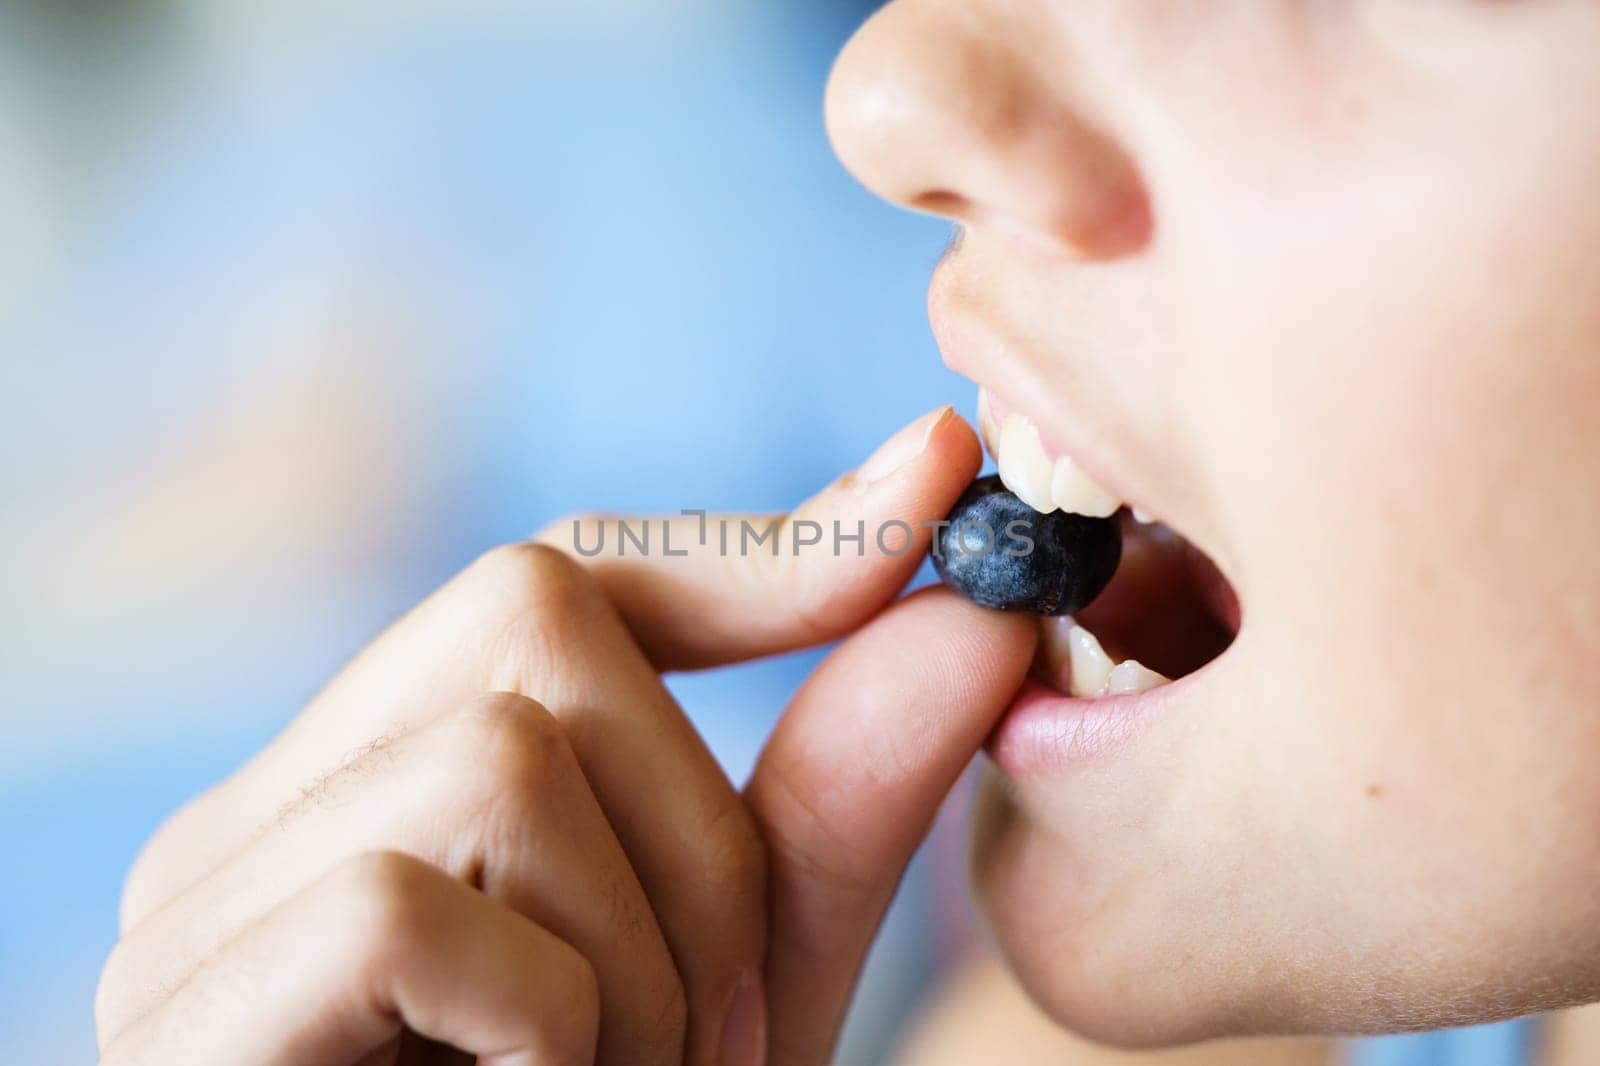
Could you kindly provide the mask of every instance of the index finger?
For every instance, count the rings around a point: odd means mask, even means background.
[[[855,630],[885,606],[913,576],[927,550],[934,526],[946,514],[981,466],[981,447],[972,429],[947,405],[926,414],[895,434],[865,462],[786,515],[710,515],[691,511],[672,518],[577,517],[555,522],[536,539],[579,557],[600,583],[648,658],[659,669],[695,669],[744,660],[823,643]]]

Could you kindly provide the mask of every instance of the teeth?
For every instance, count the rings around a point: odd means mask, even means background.
[[[1121,501],[1091,480],[1070,457],[1062,456],[1052,461],[1046,454],[1037,428],[1027,417],[1015,412],[1008,413],[996,430],[987,391],[980,389],[978,409],[980,428],[987,446],[996,459],[999,476],[1007,488],[1035,510],[1044,513],[1060,510],[1095,517],[1108,517],[1119,509]]]
[[[1134,520],[1141,524],[1150,524],[1155,521],[1154,517],[1149,512],[1137,507],[1131,508]]]
[[[1040,650],[1048,679],[1059,690],[1078,696],[1092,696],[1106,681],[1114,665],[1091,632],[1076,624],[1071,615],[1041,618]],[[1079,683],[1075,690],[1075,678]]]
[[[1169,679],[1133,660],[1127,660],[1116,665],[1110,672],[1103,694],[1111,695],[1144,692],[1169,683]]]
[[[1169,679],[1134,660],[1114,663],[1095,636],[1068,616],[1042,619],[1041,649],[1048,678],[1056,688],[1079,698],[1085,698],[1143,692],[1169,683]]]
[[[1085,697],[1097,695],[1104,689],[1114,668],[1114,664],[1093,634],[1081,626],[1073,625],[1068,634],[1070,666],[1071,673],[1068,691],[1074,697]]]
[[[1121,501],[1096,484],[1068,457],[1063,456],[1056,460],[1051,483],[1051,496],[1056,506],[1064,511],[1077,513],[1093,517],[1107,517],[1115,513],[1121,505]]]
[[[1021,414],[1012,413],[1007,415],[1001,426],[996,454],[999,476],[1007,488],[1036,511],[1047,513],[1056,509],[1052,494],[1053,465],[1044,452],[1037,428]]]

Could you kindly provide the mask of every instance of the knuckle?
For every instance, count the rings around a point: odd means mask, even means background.
[[[471,568],[474,587],[483,593],[485,602],[495,604],[508,620],[531,619],[545,624],[592,611],[600,596],[596,582],[579,563],[561,550],[544,543],[520,542],[500,546],[483,555]]]
[[[488,659],[496,665],[491,680],[492,686],[525,691],[529,684],[593,634],[597,626],[614,624],[613,612],[596,578],[575,560],[556,548],[536,543],[514,543],[494,549],[475,562],[462,581],[462,596],[472,625],[471,643],[482,648]]]
[[[340,914],[339,927],[347,930],[362,957],[373,959],[404,949],[429,935],[430,923],[435,919],[440,873],[421,860],[401,852],[383,851],[358,854],[340,863],[323,886]]]
[[[575,760],[561,724],[541,704],[513,693],[491,693],[467,703],[455,717],[451,766],[452,786],[458,794],[498,808],[510,804],[513,815],[545,801],[563,786]]]

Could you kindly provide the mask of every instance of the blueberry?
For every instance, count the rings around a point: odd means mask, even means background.
[[[972,602],[993,609],[1026,611],[1044,615],[1070,614],[1087,605],[1108,585],[1120,561],[1122,542],[1117,518],[1095,518],[1060,512],[1039,514],[1005,488],[996,475],[975,480],[954,507],[932,543],[934,566],[945,583]]]

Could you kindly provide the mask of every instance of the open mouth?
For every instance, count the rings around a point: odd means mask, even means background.
[[[1036,684],[1057,697],[1097,700],[1152,691],[1196,672],[1222,654],[1233,641],[1241,625],[1240,605],[1231,585],[1205,554],[1153,516],[1131,509],[1084,474],[1070,457],[1049,452],[1034,424],[983,389],[979,398],[979,428],[1006,487],[1036,511],[1047,512],[1059,509],[1099,517],[1117,516],[1123,531],[1123,558],[1108,587],[1090,604],[1071,616],[1042,618],[1033,675]]]

